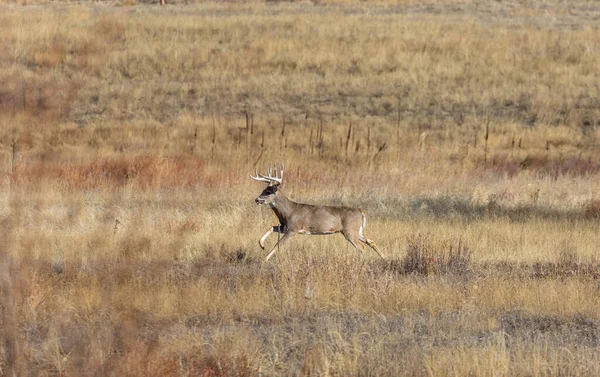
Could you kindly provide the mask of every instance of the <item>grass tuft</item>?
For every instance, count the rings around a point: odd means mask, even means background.
[[[432,241],[431,236],[419,234],[408,237],[407,242],[407,253],[402,261],[403,271],[408,274],[415,273],[424,275],[437,274],[450,274],[463,275],[469,271],[471,259],[471,253],[468,247],[459,239],[453,239],[438,241]]]

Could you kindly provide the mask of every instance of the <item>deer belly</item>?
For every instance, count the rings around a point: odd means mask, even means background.
[[[336,233],[342,230],[342,225],[340,220],[332,216],[318,216],[314,214],[306,221],[296,223],[297,227],[297,233],[301,234],[320,235],[324,235]]]
[[[333,234],[337,232],[336,230],[313,230],[303,229],[297,232],[300,234],[309,235],[322,235]]]
[[[331,234],[336,233],[340,231],[340,227],[338,227],[333,224],[319,224],[321,225],[313,226],[303,226],[299,232],[300,234],[323,235]]]

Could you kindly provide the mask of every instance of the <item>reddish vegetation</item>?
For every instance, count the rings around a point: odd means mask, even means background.
[[[0,110],[4,114],[13,114],[22,113],[37,119],[41,119],[46,124],[65,118],[68,114],[72,104],[75,100],[79,86],[76,81],[67,79],[57,79],[50,77],[38,77],[34,80],[26,80],[15,73],[11,74],[3,74],[0,71]]]
[[[488,166],[489,170],[497,174],[505,176],[512,177],[521,172],[525,172],[537,176],[563,176],[576,177],[599,174],[600,172],[600,160],[594,157],[584,157],[580,154],[576,156],[554,156],[549,153],[544,154],[533,154],[523,157],[504,154],[499,154],[490,159]]]
[[[56,181],[60,185],[73,190],[85,189],[119,187],[131,184],[142,189],[161,188],[189,187],[199,183],[205,179],[204,172],[204,162],[201,158],[189,157],[163,157],[142,156],[130,158],[108,159],[81,164],[74,164],[42,163],[18,166],[11,176],[14,183],[32,183],[44,181]]]

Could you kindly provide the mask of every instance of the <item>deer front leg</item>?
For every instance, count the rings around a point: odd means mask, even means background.
[[[280,224],[279,226],[275,226],[270,229],[263,235],[259,241],[260,248],[264,250],[265,242],[265,241],[270,234],[274,232],[277,233],[282,233],[282,227]]]
[[[267,237],[273,232],[275,227],[272,228],[271,228],[260,238],[259,242],[259,246],[264,250],[264,243]]]
[[[293,234],[292,232],[286,232],[288,233],[284,233],[284,235],[279,241],[273,248],[268,255],[265,260],[266,261],[268,261],[272,256],[278,248],[278,247],[282,247]]]

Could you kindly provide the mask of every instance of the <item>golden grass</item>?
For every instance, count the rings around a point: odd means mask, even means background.
[[[596,67],[600,64],[599,38],[594,18],[600,10],[594,1],[576,1],[569,5],[555,1],[500,3],[435,0],[426,2],[383,1],[372,4],[343,1],[288,3],[211,3],[157,7],[133,2],[105,4],[0,5],[0,136],[0,262],[0,375],[185,375],[189,376],[270,375],[574,375],[598,375],[600,316],[598,234],[600,174]],[[270,210],[253,204],[262,187],[246,175],[282,159],[286,164],[284,193],[298,201],[362,207],[370,216],[366,231],[389,259],[382,261],[370,250],[359,256],[341,236],[295,237],[267,264],[256,240],[276,221]]]

